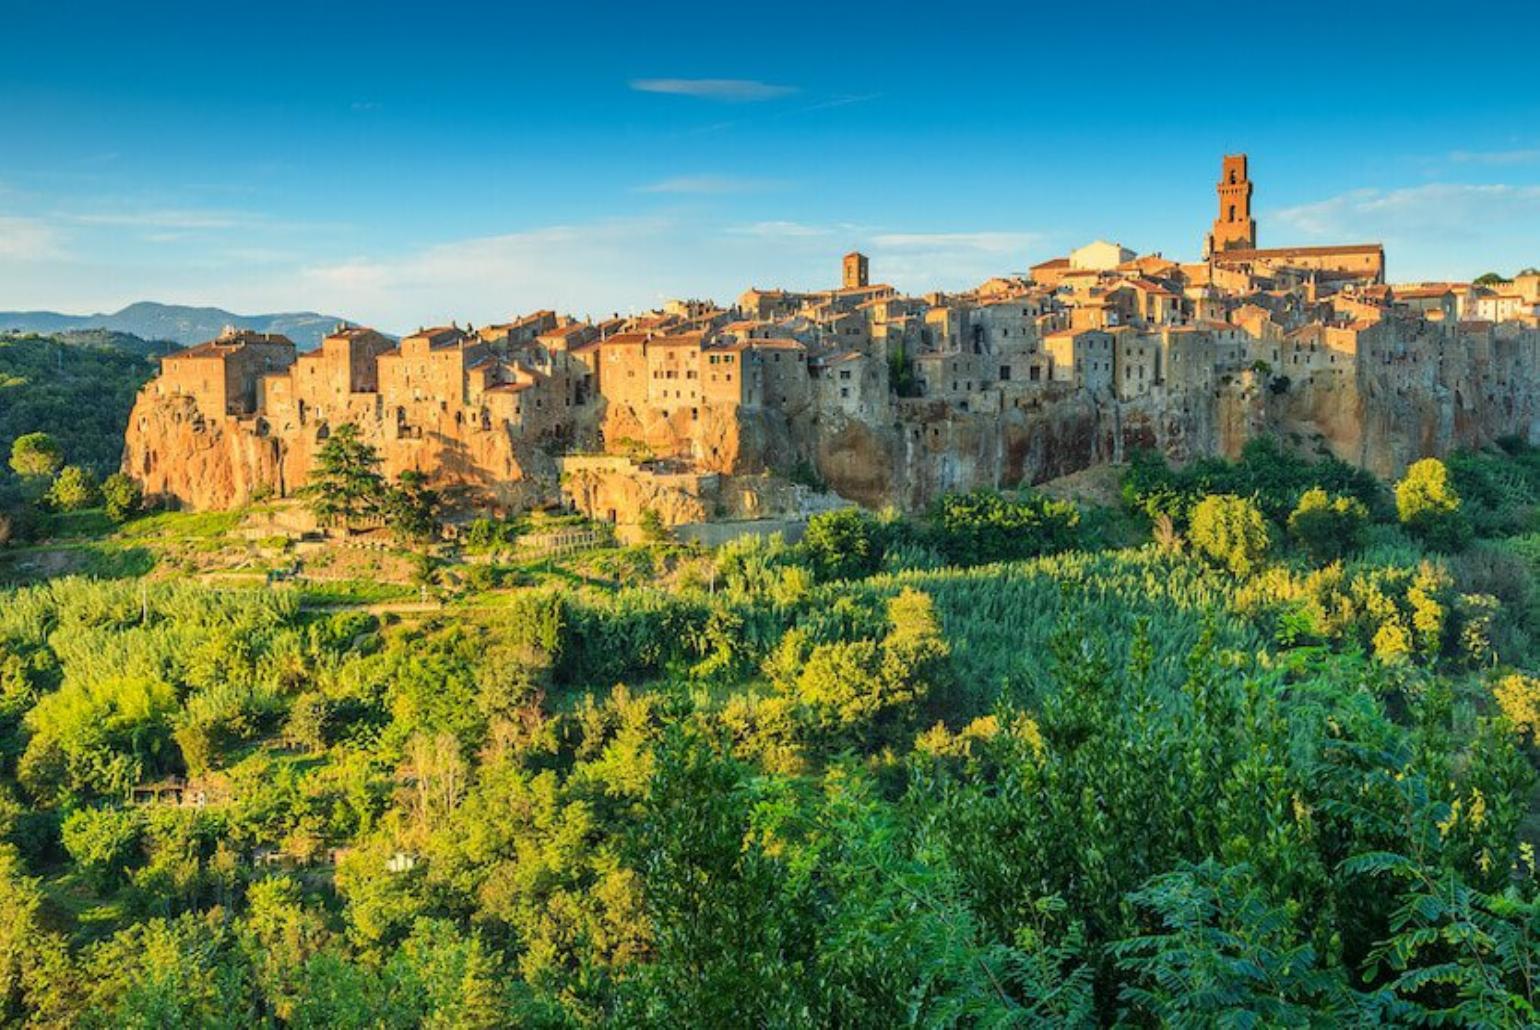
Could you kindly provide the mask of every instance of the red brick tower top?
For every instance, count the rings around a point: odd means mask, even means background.
[[[1246,154],[1225,155],[1222,162],[1221,178],[1217,188],[1219,206],[1218,215],[1205,244],[1205,257],[1219,251],[1239,249],[1255,249],[1257,244],[1256,224],[1250,210],[1253,186],[1248,177]]]

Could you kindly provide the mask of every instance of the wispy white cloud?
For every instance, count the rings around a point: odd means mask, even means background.
[[[840,95],[806,106],[801,110],[808,112],[841,107],[867,102],[881,98],[883,94],[879,92],[860,94]]]
[[[1452,163],[1504,166],[1540,162],[1540,148],[1518,148],[1520,149],[1479,151],[1456,150],[1449,153],[1448,158]]]
[[[58,216],[64,221],[85,226],[134,227],[169,230],[220,230],[249,227],[269,222],[264,216],[241,211],[202,209],[149,209],[87,212],[67,212]]]
[[[882,233],[871,237],[875,247],[905,250],[918,249],[975,251],[992,254],[1019,253],[1041,241],[1042,236],[1032,233],[986,231],[954,233]]]
[[[641,256],[675,253],[674,224],[667,219],[627,219],[576,225],[556,225],[531,230],[442,243],[387,258],[361,257],[303,268],[300,288],[306,296],[329,298],[330,310],[354,312],[396,328],[452,318],[490,319],[528,308],[551,306],[582,312],[591,309],[596,293],[609,294],[621,305],[662,288],[667,261],[639,261]]]
[[[47,222],[36,218],[0,215],[0,258],[23,261],[39,261],[59,259],[66,256],[63,235],[58,229]]]
[[[646,78],[633,80],[628,84],[634,91],[683,96],[722,102],[756,102],[776,99],[796,93],[798,87],[767,83],[759,80],[733,79]]]
[[[1500,231],[1518,220],[1540,215],[1540,186],[1488,185],[1433,183],[1420,186],[1388,190],[1368,188],[1356,190],[1317,202],[1289,207],[1272,213],[1272,220],[1310,238],[1346,241],[1362,238],[1413,239],[1425,242],[1474,239],[1489,231]]]
[[[727,232],[735,235],[750,236],[768,239],[775,239],[820,237],[832,234],[835,230],[829,227],[782,220],[771,220],[730,227]]]
[[[711,226],[696,219],[660,216],[559,225],[439,244],[382,258],[366,257],[309,266],[291,286],[286,306],[306,306],[378,321],[382,328],[399,329],[454,318],[480,322],[546,306],[582,315],[645,309],[673,296],[708,296],[727,303],[748,285],[816,288],[838,282],[840,256],[853,246],[871,255],[873,277],[909,292],[970,287],[991,276],[1026,267],[1029,250],[1042,241],[1035,233],[996,231],[947,233],[885,231],[844,223],[817,224],[786,220]]]
[[[760,192],[784,188],[787,184],[784,180],[727,176],[707,174],[697,174],[672,177],[637,187],[634,192],[646,193],[675,194],[716,195]]]

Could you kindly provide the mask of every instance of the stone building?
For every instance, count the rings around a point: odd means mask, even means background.
[[[193,399],[199,411],[206,416],[243,416],[257,413],[261,403],[261,381],[267,374],[287,369],[296,360],[296,348],[292,341],[280,334],[264,334],[228,328],[216,339],[162,357],[160,374],[150,385],[158,396],[184,395]]]
[[[716,506],[756,512],[733,499],[806,462],[842,496],[862,503],[924,506],[945,490],[1033,482],[1154,445],[1176,461],[1237,452],[1250,436],[1265,431],[1384,473],[1420,456],[1513,433],[1540,438],[1540,275],[1488,288],[1469,283],[1384,284],[1384,252],[1378,244],[1260,249],[1251,207],[1253,187],[1245,154],[1222,160],[1216,216],[1199,261],[1185,262],[1099,240],[1019,274],[1002,272],[971,289],[910,295],[869,279],[869,262],[858,251],[843,256],[838,285],[812,290],[750,289],[727,311],[708,300],[671,300],[658,310],[583,323],[546,309],[473,331],[453,324],[412,333],[396,344],[373,330],[344,326],[303,357],[283,338],[233,332],[165,359],[162,374],[143,390],[130,423],[124,464],[150,492],[196,506],[224,506],[266,491],[287,494],[303,482],[332,427],[352,421],[381,452],[387,475],[413,468],[487,496],[502,510],[579,498],[624,520],[642,503],[694,518]],[[569,466],[593,482],[559,487],[557,469]]]
[[[342,327],[324,338],[316,350],[300,355],[287,371],[287,391],[294,408],[294,417],[300,422],[331,419],[348,420],[352,400],[359,395],[376,395],[380,390],[378,366],[379,357],[395,347],[390,339],[371,329],[356,327]],[[276,386],[276,376],[269,376],[267,382],[269,391]]]
[[[1054,381],[1073,384],[1077,388],[1093,393],[1103,393],[1112,386],[1114,379],[1114,362],[1113,335],[1108,331],[1093,329],[1061,329],[1047,334],[1044,338],[1044,348],[1051,360],[1051,374]]]

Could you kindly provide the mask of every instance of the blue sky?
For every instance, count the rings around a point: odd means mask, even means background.
[[[13,3],[5,11],[6,58],[0,62],[0,309],[109,310],[138,299],[218,305],[245,312],[315,308],[399,331],[453,318],[478,324],[547,305],[580,315],[644,309],[669,296],[733,297],[747,285],[827,286],[852,246],[872,255],[874,276],[910,291],[960,287],[1029,265],[1099,236],[1175,257],[1195,257],[1210,218],[1220,154],[1250,153],[1262,244],[1385,241],[1392,279],[1458,277],[1540,263],[1540,110],[1533,5],[1492,3],[1473,11],[1359,3],[1250,15],[1251,6],[953,4],[939,7],[701,4],[425,5]]]

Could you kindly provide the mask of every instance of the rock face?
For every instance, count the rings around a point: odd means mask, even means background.
[[[969,412],[941,401],[897,400],[876,420],[807,407],[790,413],[761,408],[677,410],[667,418],[623,407],[602,412],[603,438],[612,453],[638,447],[665,463],[574,464],[505,431],[449,417],[419,417],[405,430],[372,409],[350,417],[381,454],[386,475],[421,470],[440,486],[463,485],[493,506],[510,509],[563,500],[593,514],[627,521],[650,507],[668,524],[806,510],[808,498],[788,492],[787,478],[810,468],[835,494],[866,506],[921,510],[945,492],[1039,483],[1101,462],[1122,460],[1135,448],[1157,448],[1179,463],[1207,455],[1236,456],[1247,441],[1266,433],[1306,453],[1328,453],[1389,478],[1420,457],[1488,444],[1507,434],[1540,441],[1540,333],[1515,327],[1447,327],[1411,322],[1368,335],[1351,363],[1281,375],[1258,369],[1233,370],[1182,388],[1164,388],[1125,402],[1052,383],[1017,407]],[[207,417],[185,396],[157,396],[146,389],[131,415],[123,466],[147,491],[192,508],[226,508],[266,494],[290,495],[304,483],[327,426],[307,423],[275,432],[263,417]]]
[[[302,431],[276,435],[262,418],[205,417],[187,396],[155,397],[147,391],[140,396],[128,422],[123,470],[141,482],[147,497],[160,498],[194,510],[230,508],[265,496],[289,496],[306,483],[315,455],[326,439],[326,426],[305,426]],[[468,486],[490,504],[511,510],[533,505],[556,490],[556,469],[553,460],[537,446],[515,441],[505,432],[446,422],[400,437],[391,422],[357,419],[362,437],[380,452],[383,474],[392,478],[407,470],[423,471],[436,486]]]

